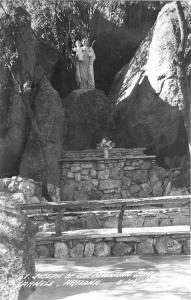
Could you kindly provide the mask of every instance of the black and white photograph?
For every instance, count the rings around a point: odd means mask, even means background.
[[[0,0],[0,300],[177,300],[191,300],[191,294],[191,229],[191,22],[191,0],[176,1],[112,0]]]

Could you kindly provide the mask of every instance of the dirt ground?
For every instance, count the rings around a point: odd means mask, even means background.
[[[190,256],[185,256],[176,255],[172,256],[153,256],[139,257],[135,256],[131,257],[115,257],[72,259],[54,259],[38,260],[36,263],[37,274],[35,280],[36,290],[27,300],[82,300],[91,300],[95,299],[104,300],[120,300],[133,299],[140,300],[161,299],[176,300],[180,299],[187,300],[191,300],[191,263]]]

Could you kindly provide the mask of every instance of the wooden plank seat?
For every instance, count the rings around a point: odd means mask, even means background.
[[[110,208],[119,210],[118,223],[118,233],[122,233],[122,225],[124,213],[125,210],[132,210],[140,208],[148,207],[152,208],[152,206],[163,205],[170,205],[171,207],[175,207],[178,205],[190,205],[191,195],[181,195],[179,196],[166,196],[162,197],[142,198],[117,199],[104,200],[78,201],[66,201],[58,203],[51,202],[47,203],[29,204],[23,204],[19,205],[19,209],[27,211],[27,210],[46,209],[54,210],[57,214],[55,223],[56,233],[57,237],[62,235],[61,229],[61,225],[63,217],[66,212],[74,212],[83,210],[91,211],[97,209],[103,209]]]
[[[66,232],[62,232],[60,236],[56,236],[54,232],[40,232],[36,234],[36,239],[37,243],[46,242],[64,241],[71,240],[76,240],[87,241],[99,238],[118,238],[122,237],[122,238],[126,237],[130,238],[137,237],[145,236],[147,237],[170,236],[174,235],[184,237],[190,237],[190,226],[186,225],[181,225],[179,226],[171,226],[155,227],[133,228],[124,228],[122,233],[118,233],[115,228],[88,229],[68,231]]]

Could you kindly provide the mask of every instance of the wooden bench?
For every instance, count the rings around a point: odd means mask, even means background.
[[[118,225],[117,230],[118,234],[122,233],[122,228],[123,218],[125,210],[143,209],[149,206],[151,210],[153,206],[156,208],[156,206],[169,205],[172,207],[176,207],[179,205],[189,205],[189,210],[191,203],[191,195],[183,195],[179,196],[169,196],[146,198],[140,198],[120,199],[102,200],[80,201],[66,201],[58,203],[52,202],[47,203],[29,204],[20,204],[19,209],[23,211],[39,210],[40,209],[53,210],[57,215],[55,222],[55,236],[62,236],[61,224],[65,213],[72,212],[70,213],[81,211],[89,211],[107,209],[107,210],[114,209],[119,210],[118,221]]]

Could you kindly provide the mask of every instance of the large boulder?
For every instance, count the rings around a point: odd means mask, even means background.
[[[51,85],[45,76],[43,76],[39,83],[39,87],[35,102],[35,116],[36,122],[40,131],[44,138],[46,144],[45,149],[45,154],[48,161],[48,182],[58,187],[60,176],[59,160],[61,157],[63,144],[64,130],[64,109],[63,111],[61,100],[57,92],[53,89]],[[43,170],[44,166],[43,159],[42,148],[38,138],[32,129],[31,129],[29,137],[21,160],[20,167],[20,172],[21,176],[26,177],[32,178],[39,181],[42,179]]]
[[[0,70],[1,68],[0,77],[0,176],[9,176],[17,173],[18,171],[19,163],[28,130],[26,113],[23,109],[22,99],[18,93],[18,88],[16,83],[5,64],[4,60],[0,59]],[[8,17],[2,17],[2,22],[6,22],[2,30],[4,31],[4,37],[0,43],[0,47],[1,59],[6,50],[7,53],[13,54],[13,62],[14,60],[15,47],[12,35],[16,31],[16,37],[15,41],[17,50],[18,50],[19,60],[15,60],[14,69],[15,76],[19,82],[30,80],[33,78],[35,63],[36,61],[34,49],[34,37],[30,25],[30,15],[20,7],[15,10],[15,22],[13,25],[11,33],[10,31],[10,27],[6,24],[10,22]]]
[[[48,182],[58,186],[59,176],[59,171],[58,160],[61,155],[63,140],[63,127],[64,115],[61,100],[58,94],[52,87],[47,78],[51,79],[54,72],[58,57],[55,50],[37,41],[31,28],[31,19],[29,14],[21,7],[17,7],[14,11],[14,23],[9,16],[2,17],[5,23],[4,30],[4,40],[1,41],[0,48],[1,59],[7,50],[10,55],[13,62],[13,70],[12,74],[6,66],[4,59],[0,60],[1,67],[0,82],[0,115],[1,119],[0,124],[0,177],[17,175],[19,172],[26,177],[30,177],[37,180],[41,180],[44,167],[41,148],[38,138],[33,132],[28,116],[28,110],[24,104],[22,98],[19,94],[19,88],[18,83],[24,87],[24,97],[25,101],[30,101],[31,108],[34,110],[37,124],[46,142],[46,157],[48,161]]]
[[[175,3],[169,3],[164,6],[159,14],[156,22],[147,37],[142,43],[136,53],[132,61],[127,65],[117,74],[110,92],[110,96],[115,105],[113,117],[114,121],[114,139],[117,146],[130,147],[142,147],[147,146],[147,154],[156,153],[160,158],[168,157],[165,161],[166,166],[173,165],[176,159],[175,165],[180,163],[178,157],[182,157],[186,153],[187,147],[187,137],[182,113],[183,103],[183,99],[180,87],[180,79],[178,75],[177,65],[179,61],[177,53],[180,41],[180,32]],[[191,27],[191,7],[187,4],[183,4],[185,15],[190,29]],[[189,32],[187,48],[187,62],[188,72],[190,72],[190,61],[189,52],[191,36]]]
[[[68,126],[67,135],[66,145],[68,150],[79,150],[96,148],[96,144],[100,142],[103,137],[106,133],[107,127],[107,119],[109,111],[109,106],[108,99],[103,91],[95,89],[96,90],[82,89],[72,91],[64,100],[64,105],[66,109]]]

